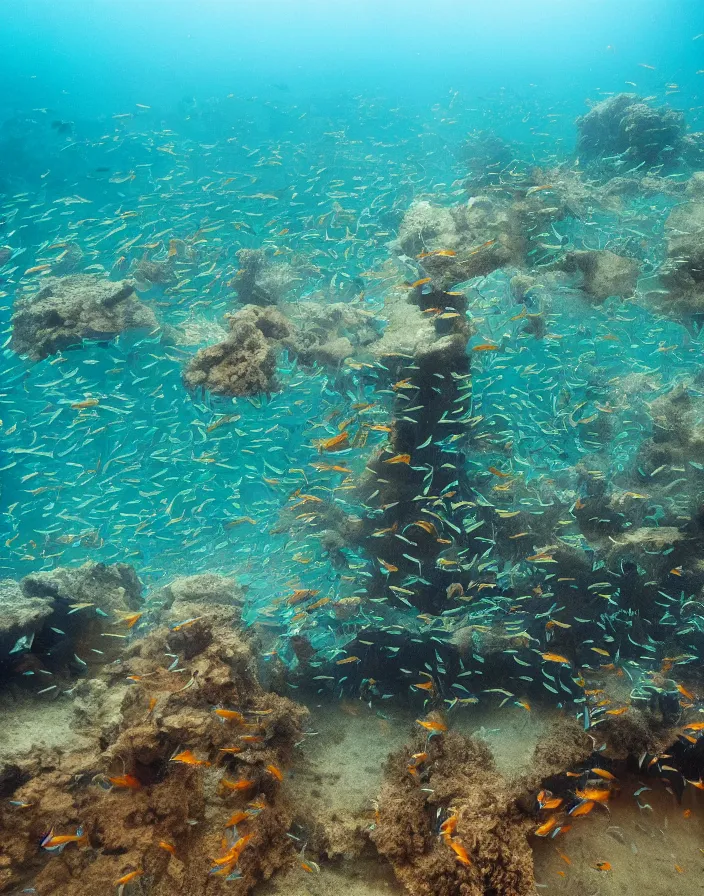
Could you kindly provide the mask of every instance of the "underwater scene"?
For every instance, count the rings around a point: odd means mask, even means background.
[[[0,120],[0,894],[50,896],[521,896],[701,893],[704,865],[704,22],[700,0],[354,2],[307,0],[64,0],[20,0],[3,8]]]

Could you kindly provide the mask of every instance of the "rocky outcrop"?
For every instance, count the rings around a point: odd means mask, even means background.
[[[265,251],[261,249],[240,249],[236,255],[240,266],[230,285],[234,288],[241,304],[265,305],[275,305],[282,301],[297,280],[295,272],[289,263],[273,263],[267,259]]]
[[[681,151],[684,132],[684,118],[682,114],[667,107],[652,107],[635,94],[621,93],[593,105],[588,113],[577,119],[578,137],[577,150],[585,160],[601,160],[605,157],[617,155],[621,158],[613,161],[623,161],[637,165],[641,163],[672,165]]]
[[[276,391],[278,387],[276,376],[276,355],[279,341],[290,334],[290,328],[284,316],[274,308],[260,308],[251,304],[229,317],[230,332],[225,340],[199,350],[185,369],[183,376],[185,384],[192,389],[203,388],[217,395],[236,396],[245,396]]]
[[[608,250],[579,250],[567,253],[561,264],[562,269],[570,273],[580,271],[583,275],[583,290],[598,303],[609,297],[629,298],[635,293],[639,272],[639,262],[635,259],[618,255]]]
[[[136,297],[132,283],[127,281],[115,282],[88,274],[49,279],[36,295],[20,299],[16,304],[12,319],[13,330],[12,348],[19,354],[27,355],[34,360],[39,360],[62,350],[77,346],[83,339],[108,340],[127,330],[140,329],[155,330],[159,325],[152,310]]]

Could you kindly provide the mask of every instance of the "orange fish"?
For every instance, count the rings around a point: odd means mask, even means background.
[[[389,459],[383,461],[388,464],[410,464],[411,457],[410,454],[398,454]]]
[[[243,715],[237,711],[220,708],[214,709],[214,713],[221,718],[228,721],[235,721],[239,723],[244,723],[245,719]]]
[[[114,886],[122,886],[127,884],[144,874],[144,871],[141,869],[137,869],[127,873],[115,881],[114,882]]]
[[[176,850],[174,846],[166,841],[162,840],[158,842],[158,846],[172,855],[176,856]]]
[[[240,810],[234,813],[226,823],[225,827],[230,827],[235,826],[249,820],[251,818],[247,813]]]
[[[317,440],[313,443],[317,448],[319,453],[326,451],[335,451],[340,450],[345,447],[349,439],[349,435],[347,431],[343,431],[336,436],[323,440]]]
[[[599,768],[590,768],[590,773],[602,778],[606,780],[615,781],[616,779],[614,775],[606,770]]]
[[[432,680],[424,682],[413,684],[413,687],[425,690],[432,691],[434,687]]]
[[[467,852],[464,846],[456,841],[452,840],[449,844],[451,848],[455,853],[457,860],[467,866],[472,864]]]
[[[108,777],[107,779],[111,785],[118,788],[125,789],[137,790],[141,789],[142,784],[136,777],[130,774],[124,774],[124,775],[113,777]]]
[[[542,837],[546,836],[556,827],[557,823],[557,817],[551,817],[544,822],[533,832],[538,836]]]
[[[497,476],[503,478],[508,478],[512,474],[505,473],[493,466],[488,467],[488,471]]]
[[[602,871],[608,871],[612,870],[612,865],[608,862],[597,862],[594,866],[597,870]]]
[[[131,629],[143,615],[143,613],[140,612],[132,614],[123,617],[120,621],[120,623],[124,623],[128,629]]]
[[[237,863],[241,853],[249,841],[253,838],[254,834],[247,834],[237,840],[224,856],[218,859],[214,860],[213,864],[222,868],[220,872],[213,873],[229,874]]]
[[[343,659],[336,661],[336,665],[344,665],[357,662],[360,662],[360,658],[356,656],[350,656]]]
[[[689,724],[684,726],[685,730],[696,731],[700,731],[704,730],[704,722],[697,722]]]
[[[541,653],[542,658],[546,661],[566,664],[570,664],[569,659],[559,654],[551,653]]]
[[[499,346],[495,344],[489,343],[482,343],[484,344],[479,344],[473,347],[471,351],[479,352],[499,351]]]
[[[491,239],[478,246],[471,250],[468,254],[471,255],[475,254],[481,251],[486,248],[490,247],[496,243],[496,239]]]
[[[99,399],[94,398],[90,398],[79,402],[72,403],[71,406],[72,409],[84,409],[94,407],[99,405]]]
[[[389,572],[398,572],[398,567],[380,558],[377,558],[384,569],[385,569]]]
[[[78,845],[89,846],[89,841],[88,836],[84,831],[82,827],[78,827],[75,835],[54,835],[53,827],[48,834],[41,840],[40,845],[43,848],[51,851],[62,852],[64,847],[70,843],[75,843]]]
[[[593,800],[588,800],[583,802],[582,802],[567,813],[571,816],[576,817],[587,815],[593,809],[596,804]]]
[[[282,771],[276,766],[272,764],[266,766],[266,770],[275,778],[280,782],[283,781],[284,776]]]
[[[184,750],[171,758],[170,761],[196,766],[211,766],[210,762],[206,760],[201,760],[196,757],[191,750]]]
[[[423,720],[417,719],[416,721],[420,726],[429,731],[434,733],[447,731],[447,726],[443,723],[439,721],[433,720]]]
[[[603,803],[607,802],[612,795],[610,789],[586,788],[582,790],[576,790],[576,796],[581,799],[587,801],[591,800],[596,802]]]
[[[31,275],[31,274],[45,271],[50,269],[51,266],[48,264],[36,265],[38,266],[31,267],[25,271],[23,276]]]
[[[426,277],[418,280],[408,285],[412,289],[424,285],[431,282],[432,277]]]
[[[452,814],[440,825],[440,832],[448,841],[456,831],[458,819],[457,815]]]
[[[289,606],[294,605],[299,602],[318,595],[321,591],[313,589],[300,589],[298,590],[294,590],[293,594],[286,601]]]
[[[428,521],[422,520],[417,520],[410,524],[417,527],[422,529],[431,535],[437,535],[437,531],[434,525]]]
[[[234,792],[238,792],[248,790],[254,786],[255,782],[251,780],[241,779],[234,781],[226,778],[222,778],[219,783],[226,789]]]

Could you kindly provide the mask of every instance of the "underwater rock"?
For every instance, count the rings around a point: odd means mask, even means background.
[[[78,567],[58,567],[52,570],[28,575],[19,582],[23,593],[28,600],[52,601],[52,615],[45,623],[42,636],[28,650],[28,659],[50,666],[63,673],[77,665],[81,670],[113,660],[119,653],[123,632],[112,629],[113,637],[105,637],[105,632],[135,611],[141,608],[141,584],[133,568],[126,564],[107,565],[90,561]],[[54,634],[50,640],[46,624],[53,627]]]
[[[620,161],[635,164],[654,164],[672,165],[680,154],[685,127],[683,114],[668,107],[651,107],[635,94],[621,93],[593,105],[589,112],[577,119],[576,123],[579,134],[577,148],[579,153],[586,161],[593,160],[599,161],[606,156],[620,155]]]
[[[666,220],[665,226],[667,237],[667,259],[661,270],[661,280],[667,290],[648,292],[645,297],[663,312],[676,317],[700,316],[704,311],[704,201],[702,197],[704,176],[694,176],[687,186],[687,195],[693,199],[674,208]]]
[[[230,331],[226,339],[219,343],[199,350],[186,367],[183,376],[185,384],[192,389],[202,387],[217,395],[243,396],[275,392],[278,388],[276,373],[276,358],[280,340],[289,335],[291,330],[284,316],[274,308],[259,308],[252,304],[229,316]]]
[[[379,853],[389,860],[398,879],[412,896],[483,896],[488,892],[526,896],[535,892],[532,856],[527,836],[530,825],[517,806],[511,790],[497,771],[489,748],[479,741],[467,739],[455,731],[429,739],[419,736],[413,744],[390,757],[378,803],[377,824],[371,835]],[[448,832],[443,834],[438,828],[447,821]]]
[[[235,289],[239,301],[244,305],[276,305],[284,299],[298,279],[296,273],[289,263],[271,263],[263,249],[241,249],[236,252],[239,268],[230,285]]]
[[[176,579],[150,595],[150,599],[154,604],[161,605],[162,612],[166,612],[166,618],[177,624],[181,621],[198,616],[205,609],[210,616],[217,619],[219,623],[230,625],[239,624],[241,607],[244,599],[244,591],[237,581],[233,578],[215,574],[206,573]]]
[[[468,134],[459,146],[456,153],[458,160],[470,170],[465,183],[466,188],[471,192],[481,187],[500,183],[501,170],[516,157],[516,149],[495,133],[487,130],[474,130]]]
[[[247,893],[256,882],[294,864],[296,852],[288,835],[294,812],[287,798],[284,772],[301,737],[308,711],[287,699],[263,691],[255,675],[254,641],[217,613],[210,615],[206,601],[212,597],[225,602],[238,590],[234,580],[206,575],[176,580],[162,589],[174,597],[173,607],[200,598],[201,617],[181,626],[161,627],[128,645],[119,664],[104,666],[101,677],[81,682],[75,687],[75,722],[90,739],[85,747],[65,753],[38,748],[4,765],[3,794],[24,806],[20,812],[5,799],[0,805],[0,825],[5,833],[0,878],[0,888],[32,885],[38,893],[56,896],[99,896],[115,893],[115,881],[136,869],[148,879],[150,891],[160,896],[176,892],[201,896],[231,893],[230,874],[239,877],[238,892]],[[64,852],[52,853],[37,849],[37,842],[50,827],[60,834],[85,830],[85,843],[71,844]],[[233,813],[242,815],[238,836],[243,838],[238,859],[218,861]],[[166,670],[165,652],[177,657],[179,669]],[[232,710],[232,717],[216,715],[215,709]],[[183,761],[170,761],[177,754],[184,754]]]
[[[10,579],[0,579],[0,662],[3,662],[20,638],[30,639],[35,632],[40,629],[54,611],[54,598],[50,595],[29,595],[24,592],[18,583]]]
[[[525,254],[525,239],[523,233],[523,213],[527,209],[497,203],[483,196],[470,198],[468,203],[448,208],[433,205],[426,201],[414,201],[404,216],[399,227],[398,238],[391,246],[396,251],[412,258],[420,258],[422,266],[433,279],[434,286],[442,290],[451,289],[455,284],[477,277],[484,276],[501,267],[509,265],[522,266]]]
[[[603,302],[607,297],[616,296],[622,298],[629,298],[635,293],[639,272],[639,264],[636,259],[620,256],[608,250],[580,250],[567,253],[561,263],[561,268],[569,273],[579,271],[583,274],[583,290],[598,302]]]
[[[155,260],[144,258],[133,268],[132,274],[139,288],[143,290],[147,290],[154,286],[167,287],[176,283],[177,279],[173,266],[171,258],[164,260]]]
[[[12,349],[19,354],[25,354],[34,360],[39,360],[64,349],[76,346],[84,339],[108,340],[127,330],[142,329],[154,330],[159,326],[153,311],[136,297],[133,284],[128,281],[115,282],[88,275],[75,275],[66,277],[48,279],[36,295],[19,299],[15,305],[12,320],[13,329]]]
[[[292,335],[284,341],[288,349],[305,365],[319,364],[336,369],[345,359],[353,356],[376,341],[379,336],[373,317],[368,311],[344,302],[321,303],[308,301],[282,306],[280,310],[285,311],[293,329]]]
[[[86,603],[98,607],[106,614],[114,615],[139,609],[142,586],[133,568],[127,564],[119,563],[108,565],[89,561],[78,567],[57,567],[52,570],[29,575],[22,579],[20,584],[24,595],[29,598],[60,600],[69,603]]]

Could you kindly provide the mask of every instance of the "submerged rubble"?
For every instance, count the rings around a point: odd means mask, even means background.
[[[135,295],[134,286],[129,281],[115,282],[88,275],[73,275],[60,278],[50,278],[34,296],[21,298],[16,302],[12,319],[13,330],[12,347],[18,354],[25,354],[35,361],[80,344],[83,339],[108,340],[127,330],[143,329],[153,331],[159,327],[155,313]]]

